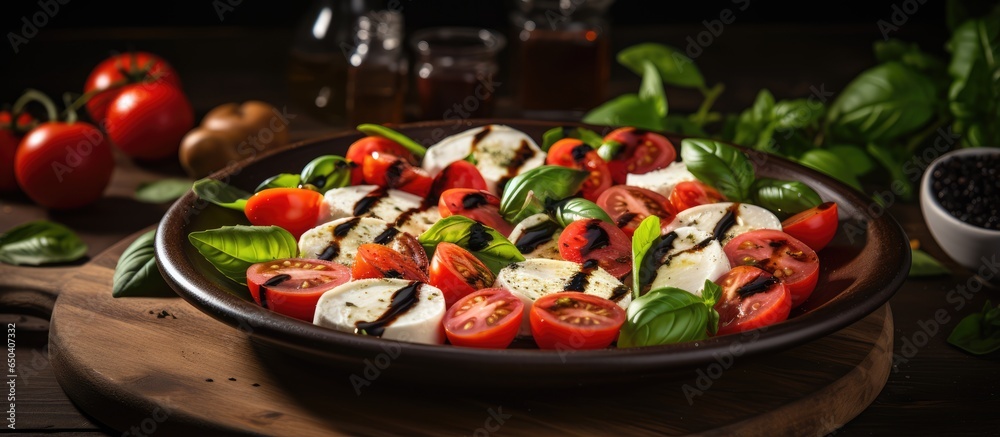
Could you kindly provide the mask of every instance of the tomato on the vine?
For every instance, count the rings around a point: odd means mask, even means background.
[[[794,215],[782,222],[783,231],[806,244],[815,251],[819,251],[828,245],[835,235],[838,227],[838,211],[837,204],[833,202],[826,202],[815,207]]]
[[[29,132],[20,143],[15,156],[15,175],[22,190],[37,204],[54,209],[70,209],[84,206],[100,198],[110,179],[115,164],[110,146],[103,133],[92,125],[82,122],[69,123],[57,122],[45,122]]]
[[[504,288],[491,288],[481,290],[465,296],[449,307],[443,322],[446,335],[452,345],[469,347],[502,349],[508,347],[516,336],[523,317],[524,305],[520,299]]]
[[[447,242],[442,242],[437,244],[429,269],[429,283],[443,291],[446,307],[450,307],[458,300],[478,290],[486,288],[493,284],[496,278],[492,271],[481,261],[465,249],[453,243]]]
[[[343,265],[327,261],[311,259],[281,259],[268,262],[253,264],[247,271],[247,284],[252,297],[261,306],[285,315],[309,322],[313,321],[316,305],[322,294],[350,280],[350,269]]]
[[[18,187],[15,172],[15,158],[18,146],[23,138],[25,132],[33,121],[31,115],[25,112],[21,113],[16,120],[12,120],[12,114],[8,111],[0,111],[0,192],[9,192],[16,191]]]
[[[555,165],[588,171],[589,175],[583,183],[581,190],[584,198],[595,202],[601,193],[611,187],[613,183],[610,171],[607,164],[592,147],[577,139],[565,138],[558,141],[552,145],[546,157],[546,164]]]
[[[96,93],[86,104],[87,109],[93,120],[99,124],[103,124],[109,107],[112,103],[125,88],[124,85],[145,82],[162,82],[179,89],[181,85],[179,76],[173,68],[163,59],[155,55],[145,52],[131,52],[112,56],[104,60],[93,69],[85,84],[84,93]]]
[[[616,184],[625,184],[627,173],[642,174],[669,166],[676,159],[676,150],[670,141],[660,134],[639,130],[632,127],[624,127],[615,130],[604,137],[604,142],[614,142],[620,144],[620,147],[608,164],[613,179]]]
[[[105,128],[112,143],[130,157],[146,160],[155,160],[177,155],[182,138],[194,127],[194,114],[190,103],[180,88],[172,84],[160,81],[148,83],[129,85],[120,90],[107,108]]]
[[[714,281],[723,289],[720,298],[714,307],[720,316],[717,335],[722,335],[750,330],[773,324],[787,319],[792,307],[792,298],[784,284],[768,272],[752,266],[738,266]]]
[[[610,300],[579,292],[561,292],[546,295],[535,301],[530,310],[529,319],[533,338],[540,349],[577,350],[606,348],[617,338],[620,328],[624,324],[626,315],[624,310]]]
[[[290,232],[296,239],[311,228],[315,227],[320,215],[323,195],[313,190],[298,188],[272,188],[260,191],[249,198],[244,209],[245,214],[252,224],[260,226],[278,226]]]

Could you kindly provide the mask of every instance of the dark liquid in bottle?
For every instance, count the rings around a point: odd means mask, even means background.
[[[488,78],[474,72],[459,72],[433,72],[426,78],[418,76],[416,80],[420,99],[420,103],[423,119],[481,118],[491,116],[494,105],[494,92],[489,89],[490,82]]]
[[[608,37],[594,30],[557,30],[537,28],[527,32],[527,38],[521,42],[521,99],[523,108],[530,110],[588,110],[597,106],[605,101],[610,73]]]

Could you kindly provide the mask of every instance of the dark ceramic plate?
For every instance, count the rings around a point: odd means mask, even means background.
[[[245,289],[222,276],[187,241],[190,232],[248,222],[240,213],[210,205],[189,193],[174,204],[159,225],[156,241],[156,254],[160,269],[173,288],[191,304],[215,318],[246,332],[270,349],[306,357],[317,363],[357,373],[379,356],[388,354],[392,365],[382,372],[386,377],[424,384],[443,382],[481,384],[485,378],[507,386],[543,386],[572,385],[586,381],[608,382],[653,377],[670,377],[713,362],[718,355],[734,354],[748,356],[782,350],[825,336],[858,321],[885,303],[905,280],[910,261],[908,241],[898,223],[864,195],[824,175],[782,159],[764,155],[753,156],[760,176],[804,181],[818,191],[824,200],[838,202],[841,223],[835,240],[820,253],[821,267],[818,287],[808,301],[793,312],[791,319],[761,330],[681,344],[641,348],[582,351],[546,351],[531,349],[484,350],[440,345],[411,344],[337,332],[271,312],[253,303]],[[262,180],[277,173],[296,173],[309,161],[322,154],[344,154],[349,145],[362,136],[358,132],[307,141],[285,150],[252,160],[212,176],[251,192]],[[537,139],[556,123],[509,120],[473,120],[457,126],[455,122],[433,122],[404,125],[399,129],[420,142],[432,143],[441,138],[475,126],[493,123],[507,124]],[[678,147],[681,137],[670,137]]]

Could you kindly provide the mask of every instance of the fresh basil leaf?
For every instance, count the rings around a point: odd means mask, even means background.
[[[657,131],[663,131],[663,119],[657,115],[657,106],[649,101],[643,100],[635,94],[625,94],[609,101],[588,112],[583,118],[584,123],[609,126],[630,126],[642,129]]]
[[[943,265],[929,254],[919,249],[913,249],[911,252],[911,264],[909,272],[909,277],[927,277],[945,275],[950,274],[950,271]]]
[[[176,296],[175,292],[169,287],[161,275],[156,265],[155,254],[155,229],[143,234],[127,247],[118,260],[113,278],[112,296],[116,298],[121,297],[172,297]]]
[[[642,61],[643,68],[642,79],[638,95],[640,99],[653,104],[657,115],[662,118],[666,116],[668,111],[668,103],[660,76],[655,66],[650,61]]]
[[[718,331],[720,316],[716,309],[714,307],[720,300],[722,293],[722,288],[717,284],[710,280],[706,280],[703,287],[702,294],[702,298],[705,304],[709,309],[709,315],[708,330],[711,335],[716,335]]]
[[[226,226],[222,228],[191,233],[188,237],[193,246],[218,270],[227,277],[241,284],[246,285],[246,271],[252,264],[286,258],[293,258],[298,256],[297,240],[286,230],[276,226],[238,226]]]
[[[699,125],[691,120],[688,116],[680,115],[672,115],[668,114],[663,121],[663,131],[668,132],[677,133],[682,135],[702,137],[708,136],[704,129]]]
[[[543,151],[547,152],[555,142],[565,138],[572,138],[579,139],[596,150],[602,145],[603,139],[600,135],[593,131],[585,128],[579,127],[560,126],[550,129],[543,134],[543,140],[540,147]]]
[[[867,174],[874,169],[875,163],[865,150],[861,147],[850,145],[833,145],[826,149],[839,157],[855,175],[860,176]]]
[[[336,155],[325,155],[314,159],[307,164],[303,169],[300,176],[302,187],[323,193],[335,188],[341,188],[350,185],[352,168],[352,163],[344,158]]]
[[[586,219],[598,219],[609,223],[614,224],[610,216],[601,208],[593,202],[582,198],[571,198],[556,203],[552,210],[551,215],[554,221],[564,228],[574,221]]]
[[[16,265],[38,265],[69,262],[75,261],[85,256],[88,248],[86,244],[70,229],[60,224],[43,220],[39,220],[16,226],[0,236],[0,262]]]
[[[816,206],[822,203],[820,196],[810,187],[804,183],[797,181],[785,181],[768,178],[759,178],[752,186],[753,202],[775,213],[779,216],[787,217]]]
[[[1000,76],[1000,12],[995,12],[991,17],[967,21],[956,28],[948,44],[948,48],[952,55],[947,71],[952,80],[948,90],[949,108],[956,119],[956,130],[963,135],[962,143],[964,147],[988,144],[995,147],[1000,141],[1000,123],[996,123],[1000,108],[1000,86],[997,81]],[[978,126],[977,132],[968,132],[964,127]]]
[[[892,191],[897,193],[905,200],[910,200],[913,196],[913,188],[912,183],[904,171],[903,158],[899,158],[889,148],[883,147],[873,144],[868,144],[866,150],[874,159],[880,163],[882,167],[888,171],[891,179]],[[898,150],[898,153],[906,153],[905,150]]]
[[[654,290],[632,301],[626,312],[626,320],[621,330],[617,346],[623,348],[669,344],[699,340],[707,338],[712,318],[708,307],[702,298],[681,289],[671,287]]]
[[[614,140],[610,140],[602,143],[597,150],[599,156],[607,162],[609,162],[615,158],[621,151],[624,145]]]
[[[795,100],[783,100],[775,103],[773,111],[773,118],[775,122],[776,129],[781,130],[800,129],[815,126],[819,120],[825,113],[825,109],[821,103],[817,102],[812,102],[806,99],[797,99]]]
[[[195,193],[200,198],[222,207],[235,210],[242,212],[245,208],[246,202],[252,194],[217,180],[205,178],[195,182],[192,188]]]
[[[688,170],[703,182],[718,189],[726,198],[736,202],[741,202],[749,200],[750,187],[755,179],[755,172],[752,164],[742,151],[727,144],[707,139],[688,139],[681,140],[681,152],[682,160],[686,163]]]
[[[385,138],[393,141],[399,144],[411,152],[418,158],[422,158],[426,152],[426,148],[404,134],[384,126],[373,124],[362,124],[356,127],[357,130],[370,136],[376,136]]]
[[[660,239],[660,219],[655,215],[650,215],[644,219],[636,229],[632,237],[632,265],[634,266],[632,290],[633,292],[633,299],[639,299],[642,287],[640,270],[647,265],[643,262],[646,254]]]
[[[136,200],[147,203],[164,203],[176,200],[188,192],[193,187],[193,182],[186,179],[164,179],[152,182],[140,184],[135,193]]]
[[[617,61],[637,74],[642,75],[644,71],[643,62],[650,62],[655,66],[663,82],[675,86],[691,88],[705,88],[704,79],[693,61],[679,50],[664,45],[652,43],[644,43],[629,47],[619,52],[617,56]]]
[[[832,131],[838,138],[852,142],[887,142],[914,131],[929,121],[936,111],[937,101],[934,83],[925,75],[898,62],[889,62],[864,71],[844,88],[829,108],[827,119]]]
[[[448,242],[456,244],[464,248],[470,252],[486,265],[494,274],[498,274],[501,269],[514,262],[524,261],[525,259],[518,249],[500,233],[491,228],[466,217],[458,215],[452,215],[437,222],[429,229],[419,236],[418,240],[427,252],[429,257],[433,257],[437,245],[442,242]]]
[[[266,189],[277,188],[296,188],[300,185],[301,177],[297,174],[282,173],[271,177],[262,182],[254,191],[256,193]]]
[[[839,156],[828,150],[824,149],[812,149],[803,154],[797,161],[803,165],[830,176],[860,191],[862,188],[860,183],[851,168],[841,160]]]
[[[975,355],[985,355],[1000,350],[1000,306],[993,308],[991,302],[987,301],[982,312],[969,315],[962,319],[952,331],[947,340],[951,344]]]
[[[772,94],[766,88],[759,91],[752,106],[741,113],[738,119],[735,130],[734,142],[743,145],[752,146],[757,143],[761,133],[765,131],[773,123],[775,100]]]
[[[589,172],[558,166],[544,165],[519,174],[511,179],[504,188],[501,201],[500,211],[506,220],[516,223],[513,219],[520,216],[522,218],[544,211],[544,205],[570,197],[577,193],[588,176]],[[532,209],[524,208],[530,192],[535,199],[541,201],[542,209]]]
[[[876,41],[874,44],[874,50],[876,58],[879,62],[899,62],[914,69],[925,73],[932,77],[936,78],[944,74],[945,70],[944,62],[940,59],[921,50],[917,44],[913,43],[906,43],[897,39],[891,39],[887,41]]]

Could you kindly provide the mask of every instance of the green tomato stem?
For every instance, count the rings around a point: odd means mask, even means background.
[[[702,87],[699,88],[705,98],[696,113],[691,117],[691,121],[699,127],[702,127],[707,122],[707,118],[710,111],[715,102],[725,89],[724,84],[719,83],[709,89]]]
[[[45,94],[40,91],[33,89],[27,89],[23,95],[15,102],[11,110],[12,115],[12,119],[16,120],[16,116],[22,113],[23,110],[26,105],[32,102],[36,102],[41,104],[45,107],[48,121],[57,121],[58,112],[54,102]]]

